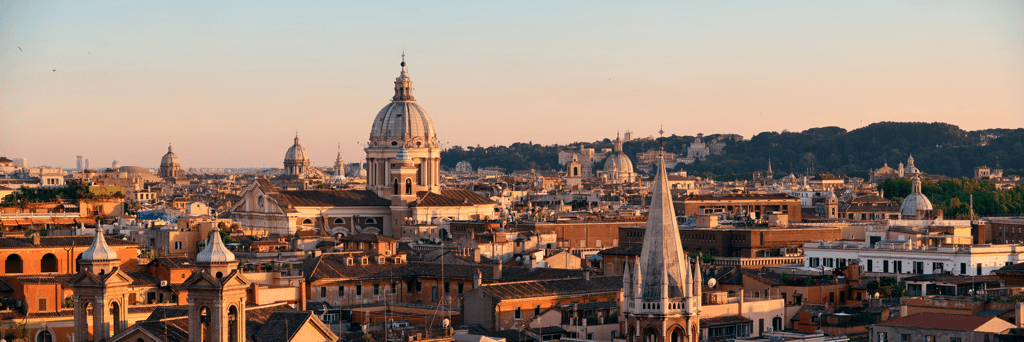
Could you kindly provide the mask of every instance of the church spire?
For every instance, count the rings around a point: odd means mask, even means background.
[[[684,292],[684,287],[689,281],[692,285],[692,278],[689,277],[690,267],[689,261],[683,252],[681,243],[663,157],[659,165],[658,174],[654,180],[651,203],[643,245],[640,257],[640,263],[641,271],[644,276],[642,287],[642,300],[655,302],[683,298],[688,291]]]

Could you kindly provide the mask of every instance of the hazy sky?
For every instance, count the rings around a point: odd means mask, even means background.
[[[74,166],[76,154],[91,158],[93,167],[109,165],[115,158],[123,165],[155,167],[171,142],[184,167],[231,167],[279,165],[297,130],[314,166],[331,166],[340,145],[346,163],[361,160],[373,117],[390,99],[404,48],[417,101],[429,112],[444,146],[509,144],[518,141],[548,144],[598,140],[631,128],[639,136],[656,135],[661,124],[669,134],[736,133],[748,137],[762,131],[800,130],[831,125],[854,129],[878,121],[944,121],[967,129],[1024,128],[1024,1],[748,1],[698,1],[639,2],[627,1],[324,1],[0,1],[0,156],[27,158],[30,165]]]

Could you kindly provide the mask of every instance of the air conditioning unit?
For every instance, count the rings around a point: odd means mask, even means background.
[[[168,281],[164,280],[161,280],[160,282],[160,286],[163,287],[169,286],[168,285]]]

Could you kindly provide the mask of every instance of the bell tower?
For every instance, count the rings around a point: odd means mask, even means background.
[[[196,271],[182,284],[188,291],[188,317],[189,341],[194,342],[237,342],[245,340],[245,316],[246,290],[250,282],[242,274],[233,254],[223,243],[218,229],[214,228],[210,236],[207,246],[196,255]]]
[[[699,316],[701,311],[702,281],[699,265],[691,263],[682,249],[663,156],[654,182],[653,192],[642,250],[639,258],[634,265],[626,264],[623,279],[623,299],[621,303],[624,318],[623,329],[627,342],[700,342]]]
[[[69,280],[73,290],[74,312],[74,340],[79,341],[102,341],[127,328],[127,302],[130,286],[134,280],[120,269],[120,260],[115,250],[107,245],[102,228],[97,228],[96,234],[90,247],[80,255],[80,271]],[[92,339],[90,339],[90,314],[92,310]]]

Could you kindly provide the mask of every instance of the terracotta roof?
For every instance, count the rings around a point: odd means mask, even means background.
[[[598,253],[604,255],[616,255],[635,256],[639,256],[641,252],[643,244],[635,243],[637,244],[628,244],[603,250]]]
[[[367,265],[361,265],[357,262],[365,253],[326,253],[318,257],[307,259],[303,262],[302,269],[308,281],[323,280],[329,281],[333,279],[344,280],[356,278],[373,279],[393,279],[398,280],[404,277],[421,276],[440,277],[443,273],[444,277],[470,280],[475,278],[478,269],[485,281],[493,280],[494,267],[490,265],[468,264],[455,264],[431,262],[411,262],[400,264],[395,264],[390,261],[383,264],[376,263],[375,258],[371,256]],[[503,267],[501,281],[513,281],[547,279],[582,278],[585,271],[579,270],[544,268],[516,267]],[[353,265],[346,265],[345,258],[351,255],[355,261]]]
[[[746,322],[752,322],[752,320],[747,318],[740,315],[733,315],[731,316],[724,316],[700,319],[700,325],[702,328],[711,326],[722,325],[734,324]]]
[[[913,315],[894,319],[875,324],[881,326],[908,327],[943,330],[964,331],[971,331],[1000,332],[1013,327],[1011,324],[999,318],[982,316],[933,313],[920,313]],[[978,330],[994,320],[1002,322],[986,330],[992,330],[997,329],[997,331]]]
[[[163,257],[158,257],[151,261],[149,265],[154,265],[155,262],[168,269],[194,269],[195,266],[193,260],[187,257],[181,256],[161,256]]]
[[[259,342],[268,341],[290,341],[307,320],[313,315],[312,311],[275,311],[267,318],[259,332],[255,335],[253,340]]]
[[[285,206],[289,205],[299,207],[307,206],[312,207],[340,207],[363,206],[390,206],[392,201],[382,198],[372,191],[366,190],[296,190],[294,191],[282,191],[270,194],[280,205]]]
[[[59,237],[40,237],[40,246],[33,246],[31,238],[23,237],[0,237],[0,249],[5,248],[15,248],[19,249],[37,247],[51,248],[52,247],[68,247],[72,246],[81,247],[87,247],[91,245],[94,239],[94,236],[61,236]],[[111,246],[138,246],[138,244],[133,242],[114,238],[106,237],[107,244]]]
[[[417,193],[418,199],[413,203],[409,207],[429,207],[452,206],[459,206],[482,205],[494,204],[494,202],[472,191],[460,189],[442,189],[440,194],[423,191]]]
[[[347,236],[340,239],[340,241],[347,242],[395,242],[400,240],[394,238],[374,233],[358,233],[351,235]]]
[[[622,288],[622,276],[610,276],[608,277],[593,277],[589,281],[582,278],[526,281],[505,283],[485,284],[479,289],[493,296],[502,300],[522,298],[539,297],[562,295],[577,295],[593,293],[616,293]]]

